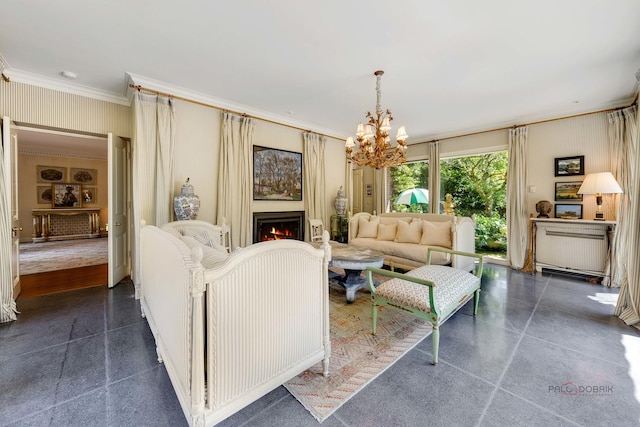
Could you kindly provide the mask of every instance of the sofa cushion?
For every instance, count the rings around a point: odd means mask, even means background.
[[[422,236],[419,244],[424,245],[437,246],[445,248],[452,248],[451,231],[451,223],[447,221],[443,222],[434,222],[422,220]]]
[[[378,226],[378,228],[376,240],[394,241],[396,236],[397,228],[397,223],[390,224],[386,224],[380,223]]]
[[[411,222],[411,217],[396,217],[394,216],[390,217],[380,216],[380,223],[383,224],[395,224],[400,220],[409,223]]]
[[[404,221],[398,221],[398,226],[397,233],[395,241],[399,243],[412,243],[417,244],[420,242],[422,234],[422,222],[414,222],[408,223]]]
[[[369,220],[365,218],[359,218],[358,233],[357,237],[366,238],[376,238],[378,230],[379,218],[377,217],[371,217],[371,219]]]

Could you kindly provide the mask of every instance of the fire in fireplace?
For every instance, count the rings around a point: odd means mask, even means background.
[[[253,230],[253,242],[256,243],[262,241],[288,239],[304,240],[304,211],[289,211],[287,212],[260,212],[254,213]]]

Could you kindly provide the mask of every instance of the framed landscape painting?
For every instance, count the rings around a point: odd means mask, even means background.
[[[298,201],[302,201],[302,154],[300,153],[253,145],[253,165],[254,169],[253,178],[253,200],[267,200]]]
[[[555,177],[562,176],[584,175],[584,156],[571,156],[573,157],[555,158]]]
[[[582,181],[575,181],[571,182],[555,182],[555,201],[582,201],[583,199],[582,194],[578,194],[578,191],[582,185]]]
[[[568,219],[582,219],[582,210],[583,204],[555,204],[555,218]]]

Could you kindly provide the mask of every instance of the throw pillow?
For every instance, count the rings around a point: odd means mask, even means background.
[[[398,227],[397,231],[397,235],[395,241],[399,243],[419,243],[421,239],[422,233],[422,223],[417,222],[408,223],[404,221],[398,221],[397,225]]]
[[[446,248],[452,248],[451,231],[452,223],[448,221],[440,222],[432,222],[423,220],[422,229],[422,237],[420,241],[420,245],[438,246]]]
[[[378,226],[377,236],[376,240],[393,241],[395,240],[397,228],[397,223],[391,224],[387,224],[387,225],[380,223]]]
[[[378,229],[379,219],[378,217],[372,217],[369,221],[365,218],[359,218],[358,228],[358,232],[357,237],[360,238],[376,238]]]

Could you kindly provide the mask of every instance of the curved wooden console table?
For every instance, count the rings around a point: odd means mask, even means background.
[[[99,218],[100,210],[91,208],[71,208],[67,209],[32,209],[33,227],[32,241],[35,243],[49,241],[100,237],[100,222]]]

